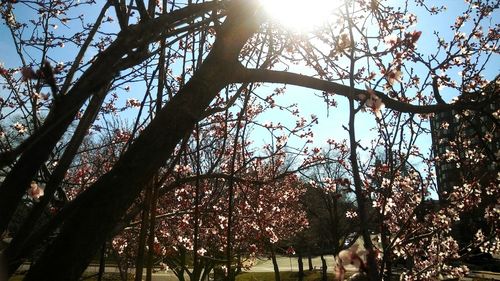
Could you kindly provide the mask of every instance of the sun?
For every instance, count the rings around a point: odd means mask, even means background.
[[[307,31],[315,28],[333,17],[343,1],[341,0],[261,0],[259,1],[270,18],[286,28],[298,31]]]

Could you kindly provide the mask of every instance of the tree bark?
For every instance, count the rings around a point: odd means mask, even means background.
[[[149,228],[148,245],[147,268],[146,277],[146,281],[152,281],[153,262],[154,252],[154,247],[156,220],[155,221],[156,213],[157,202],[158,186],[156,180],[153,180],[152,189],[152,194],[149,213]]]
[[[356,60],[350,59],[350,65],[349,94],[352,98],[349,98],[349,120],[348,124],[349,128],[350,153],[349,157],[351,166],[357,205],[357,211],[360,222],[361,232],[363,238],[364,246],[367,252],[366,258],[367,260],[366,272],[370,281],[377,281],[379,277],[377,263],[375,257],[373,244],[371,240],[369,228],[369,219],[367,211],[367,202],[369,199],[369,195],[365,192],[360,174],[360,169],[358,163],[358,159],[357,150],[358,142],[356,138],[355,123],[356,112],[353,98],[355,87],[354,75]],[[351,42],[354,42],[352,22],[348,19],[349,29],[349,34]],[[354,58],[354,46],[351,46],[350,51],[351,57]],[[350,17],[349,9],[346,5],[346,14]]]
[[[275,246],[271,245],[271,255],[273,266],[275,278],[275,281],[280,281],[280,273],[279,268],[276,257],[274,247]]]
[[[78,205],[64,223],[57,238],[45,251],[37,262],[33,265],[25,278],[26,281],[39,281],[78,280],[96,251],[112,231],[115,225],[140,193],[141,189],[172,154],[177,144],[193,127],[217,93],[232,81],[236,68],[242,67],[237,60],[242,47],[258,28],[258,17],[249,11],[256,10],[254,1],[236,1],[231,3],[230,12],[218,34],[212,50],[202,65],[187,84],[173,97],[118,161],[111,171],[101,177],[91,187],[71,203]]]
[[[349,123],[350,145],[351,149],[350,158],[351,166],[354,182],[354,186],[356,198],[358,215],[361,227],[361,234],[367,254],[366,256],[367,260],[367,274],[370,281],[377,281],[379,276],[377,263],[375,257],[374,249],[369,230],[369,220],[367,212],[367,198],[362,186],[363,184],[360,176],[360,172],[358,164],[357,150],[357,143],[355,135],[355,128],[354,124],[355,120],[354,103],[352,99],[350,99],[350,119]]]
[[[319,257],[321,257],[322,267],[321,266],[322,274],[322,281],[326,281],[328,280],[327,271],[327,266],[326,259],[325,259],[323,254]]]
[[[22,263],[28,252],[25,245],[30,243],[26,241],[37,222],[52,199],[54,194],[64,178],[65,174],[84,138],[88,129],[92,124],[96,117],[100,107],[105,98],[108,87],[104,87],[100,92],[93,96],[67,147],[62,156],[57,166],[46,185],[44,191],[45,195],[41,198],[40,202],[35,205],[8,247],[3,253],[8,264],[8,272],[9,276],[13,274]]]
[[[105,261],[106,253],[106,243],[107,242],[103,243],[102,248],[101,246],[100,259],[99,268],[97,278],[98,281],[102,281],[103,280],[103,276],[105,272],[105,267],[106,259]]]
[[[304,269],[302,256],[299,252],[298,257],[298,280],[301,281],[303,280],[305,275],[304,273]]]
[[[149,184],[146,188],[142,209],[141,220],[141,225],[139,237],[139,243],[137,253],[135,268],[135,281],[141,281],[142,279],[143,271],[145,263],[144,261],[146,245],[149,223],[149,216],[151,205],[152,190],[153,186]]]
[[[391,251],[386,251],[388,252],[383,252],[383,255],[381,267],[381,272],[383,279],[383,280],[390,281],[390,280],[392,273],[392,266]],[[381,231],[381,235],[382,249],[389,249],[390,239],[389,233],[390,235],[390,233],[388,228],[386,224],[384,224],[382,219]]]
[[[102,52],[67,93],[61,93],[58,98],[54,100],[54,105],[43,124],[36,133],[25,140],[26,145],[20,145],[26,147],[19,159],[5,178],[0,188],[0,234],[5,231],[19,203],[37,172],[46,160],[75,117],[81,107],[87,99],[109,85],[119,71],[135,65],[145,60],[148,55],[145,51],[149,44],[164,36],[163,30],[167,29],[177,22],[206,10],[210,10],[214,3],[208,2],[187,7],[162,16],[150,21],[132,26],[120,32],[115,40],[106,50]]]

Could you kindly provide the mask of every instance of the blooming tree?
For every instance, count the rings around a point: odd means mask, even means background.
[[[239,247],[238,233],[249,225],[236,223],[245,216],[245,210],[273,207],[261,216],[283,210],[279,197],[259,198],[259,184],[243,185],[236,181],[237,176],[276,176],[291,149],[284,149],[290,136],[302,137],[309,145],[315,135],[307,124],[317,122],[316,118],[300,116],[300,104],[294,108],[280,105],[276,98],[287,93],[282,87],[264,97],[256,90],[265,83],[290,84],[320,91],[327,107],[334,109],[340,97],[347,99],[349,164],[361,234],[367,254],[366,271],[370,280],[378,280],[382,275],[368,225],[370,221],[369,208],[374,201],[387,225],[385,238],[396,239],[402,232],[416,239],[421,230],[410,212],[425,197],[432,178],[429,167],[423,174],[417,167],[398,172],[391,168],[389,180],[373,181],[377,172],[370,173],[359,148],[366,148],[356,133],[361,115],[372,114],[381,131],[392,126],[391,120],[406,120],[400,124],[410,131],[398,140],[384,143],[400,151],[387,164],[412,162],[418,154],[412,136],[415,130],[425,130],[422,120],[437,112],[479,112],[499,98],[496,81],[490,95],[484,94],[492,75],[488,73],[498,47],[498,24],[492,23],[499,4],[494,1],[466,1],[464,8],[450,24],[450,34],[417,29],[419,16],[440,17],[446,10],[421,0],[393,4],[388,1],[342,1],[322,24],[307,32],[293,32],[277,24],[264,10],[266,1],[249,0],[213,1],[104,1],[1,1],[0,11],[18,59],[0,67],[3,86],[0,104],[0,161],[3,171],[0,189],[0,231],[3,235],[34,181],[39,185],[46,180],[44,194],[33,211],[45,208],[60,197],[57,192],[73,163],[82,163],[79,177],[88,183],[43,226],[28,228],[3,251],[10,273],[45,238],[55,236],[27,273],[25,280],[77,280],[102,244],[117,232],[117,228],[144,193],[159,194],[160,187],[178,173],[192,170],[199,182],[170,186],[182,200],[167,204],[173,210],[194,199],[197,209],[207,200],[200,192],[215,189],[213,179],[200,179],[206,171],[200,159],[228,175],[226,190],[213,205],[230,212],[217,214],[219,228],[227,218],[226,268],[232,268],[233,246]],[[446,264],[456,251],[456,245],[447,234],[444,218],[463,210],[459,204],[452,204],[425,216],[438,229],[426,238],[384,245],[385,252],[427,245],[436,254],[443,240],[448,254],[415,260],[415,268],[405,273],[408,278],[432,278],[438,274],[462,273]],[[273,121],[262,125],[273,136],[264,150],[272,151],[270,158],[258,163],[259,156],[245,151],[250,144],[245,124],[248,115],[259,114],[262,108],[286,110],[298,119],[296,125],[300,130]],[[116,151],[111,150],[102,173],[89,175],[83,158],[85,138],[93,128],[125,141]],[[193,227],[193,235],[184,229],[178,243],[188,250],[192,239],[195,263],[202,254],[203,231],[203,216],[209,213],[184,217]],[[215,126],[204,134],[213,135],[211,146],[221,139],[220,153],[214,157],[202,157],[200,127],[206,120]],[[257,223],[259,234],[270,240],[282,236],[281,230],[289,227],[286,221],[272,221],[268,219]],[[322,161],[317,149],[305,147],[296,150],[296,165],[305,166]],[[105,117],[132,114],[130,125],[117,132],[106,126]],[[451,202],[467,193],[469,201],[474,203],[475,183],[467,182],[450,195]],[[287,176],[261,188],[263,193],[281,183],[288,186],[297,180],[296,176],[282,172]],[[410,223],[401,233],[394,225],[396,214]],[[292,199],[297,195],[286,188],[276,193]],[[488,206],[485,219],[494,219],[495,209]],[[485,113],[498,124],[498,111]],[[493,240],[485,240],[480,246],[494,248]],[[152,207],[148,217],[153,221],[157,208]],[[402,204],[398,214],[391,207]],[[436,49],[422,48],[424,42]],[[446,96],[451,94],[457,98],[451,101]],[[150,245],[157,245],[151,234]],[[233,138],[219,137],[231,133]]]

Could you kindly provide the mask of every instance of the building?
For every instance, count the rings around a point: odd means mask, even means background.
[[[479,111],[466,110],[461,112],[454,111],[437,113],[431,120],[432,146],[436,162],[436,178],[440,205],[444,207],[452,200],[450,193],[456,188],[467,188],[470,184],[479,186],[471,189],[481,198],[481,203],[474,205],[475,200],[463,200],[463,204],[470,210],[461,215],[461,219],[454,231],[461,244],[471,240],[473,235],[484,223],[484,208],[489,204],[495,202],[498,197],[498,174],[500,170],[500,78],[498,77],[483,89],[483,93],[475,94],[485,99],[494,101]],[[491,194],[491,189],[496,185],[496,193]]]
[[[472,111],[468,110],[461,112],[454,111],[450,112],[442,112],[435,114],[431,121],[432,142],[434,155],[438,161],[436,163],[436,176],[440,200],[444,200],[454,186],[463,184],[465,181],[477,179],[484,183],[492,177],[496,178],[497,174],[500,170],[500,76],[484,88],[483,98],[494,101],[480,111]]]

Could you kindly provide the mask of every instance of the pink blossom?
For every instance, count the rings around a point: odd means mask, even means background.
[[[140,107],[141,104],[139,100],[132,98],[130,98],[126,100],[126,106],[129,107]]]
[[[30,189],[28,190],[28,194],[32,199],[37,200],[44,195],[44,190],[38,186],[35,182],[32,182],[30,186]]]
[[[17,122],[13,125],[12,126],[18,133],[22,135],[23,134],[27,132],[27,128],[24,124]]]
[[[385,37],[384,38],[384,42],[390,47],[392,47],[396,45],[399,40],[398,36],[397,36],[393,34],[389,35]]]
[[[401,70],[397,69],[392,69],[388,71],[387,71],[386,75],[386,79],[387,79],[389,84],[392,85],[396,82],[402,82],[401,77],[402,79],[402,74]]]
[[[382,101],[375,93],[373,89],[372,89],[367,85],[365,85],[367,91],[369,95],[366,99],[367,100],[362,100],[360,101],[364,101],[364,105],[369,108],[373,111],[377,118],[382,118],[381,111],[385,106]]]

